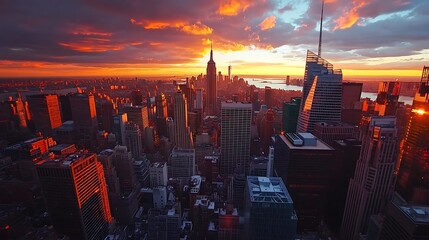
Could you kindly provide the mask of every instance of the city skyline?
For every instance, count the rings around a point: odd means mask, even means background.
[[[209,58],[210,44],[212,40],[218,70],[226,73],[229,64],[233,66],[233,75],[303,76],[306,50],[316,51],[320,17],[321,1],[286,1],[282,2],[266,1],[227,0],[218,2],[192,1],[165,3],[144,2],[130,4],[119,2],[102,3],[95,2],[89,3],[73,2],[58,4],[40,1],[29,4],[18,1],[2,2],[0,31],[7,33],[0,41],[0,61],[1,77],[103,76],[171,76],[203,73],[205,64]],[[342,69],[346,80],[419,80],[422,65],[429,59],[429,51],[425,44],[427,37],[424,28],[427,17],[423,11],[429,3],[422,1],[399,0],[386,4],[379,0],[356,0],[352,1],[326,0],[323,30],[323,44],[322,55]]]

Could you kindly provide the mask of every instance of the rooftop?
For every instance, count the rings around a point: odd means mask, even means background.
[[[301,146],[296,146],[288,139],[283,135],[281,133],[279,136],[286,145],[291,149],[295,149],[310,150],[334,150],[334,149],[325,143],[316,138],[316,145],[310,146],[306,146],[305,143]],[[314,137],[313,134],[312,136]]]
[[[222,102],[221,104],[221,108],[248,108],[252,109],[252,104],[249,102],[241,102],[225,101],[227,102]]]
[[[247,182],[250,200],[251,202],[256,203],[293,203],[293,202],[284,184],[282,179],[278,177],[265,177],[247,176]]]
[[[73,144],[59,144],[54,146],[48,149],[53,152],[56,151],[60,151],[66,148],[72,147],[75,145]]]
[[[113,150],[111,149],[104,149],[106,150],[102,150],[98,155],[105,156],[109,156],[113,154]]]
[[[35,164],[39,166],[49,167],[64,168],[68,168],[72,166],[75,163],[92,155],[94,154],[81,150],[80,151],[76,151],[76,152],[64,157],[60,157],[51,159],[45,159],[40,161]]]
[[[412,218],[413,222],[418,223],[429,224],[429,206],[421,206],[410,205],[406,206],[400,206],[400,208],[404,214],[405,213],[411,220]]]
[[[155,168],[163,168],[164,167],[166,163],[164,162],[154,162],[156,163],[152,163],[150,167]]]

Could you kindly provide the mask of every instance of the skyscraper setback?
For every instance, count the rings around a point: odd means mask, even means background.
[[[349,185],[341,231],[342,239],[359,239],[360,233],[366,233],[369,220],[371,215],[381,213],[385,208],[393,193],[394,183],[395,179],[394,172],[397,158],[397,138],[396,121],[395,117],[372,117],[364,135],[360,157],[358,160],[354,176]]]
[[[213,59],[213,51],[211,48],[210,55],[210,59],[207,64],[206,75],[206,83],[207,89],[206,87],[207,95],[206,93],[207,98],[206,103],[206,115],[216,115],[217,113],[217,91],[216,70],[216,65]]]

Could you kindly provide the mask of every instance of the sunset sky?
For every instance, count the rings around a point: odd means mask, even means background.
[[[99,76],[189,76],[204,73],[212,39],[217,70],[227,73],[227,66],[231,63],[234,75],[269,75],[302,77],[304,72],[306,49],[317,52],[321,4],[321,0],[220,0],[216,1],[194,0],[70,0],[66,1],[50,0],[1,0],[0,5],[0,77]],[[322,55],[336,67],[343,69],[344,79],[357,80],[386,79],[419,80],[423,66],[429,64],[429,0],[326,0]]]

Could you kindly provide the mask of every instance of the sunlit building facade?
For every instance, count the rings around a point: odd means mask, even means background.
[[[297,132],[313,132],[315,122],[341,122],[342,88],[342,71],[333,69],[333,65],[309,50],[307,54],[302,100],[300,112],[298,120]]]
[[[397,190],[403,198],[412,203],[419,204],[429,204],[429,67],[424,67],[419,91],[415,96],[413,103],[408,125],[405,133],[405,137],[401,145],[400,154],[398,164],[400,164],[397,180]]]
[[[50,159],[39,162],[36,167],[42,190],[50,217],[56,230],[61,233],[66,235],[72,239],[84,239],[91,240],[104,239],[108,232],[108,225],[111,221],[111,216],[108,198],[107,188],[102,164],[97,159],[96,155],[80,151],[63,158]]]
[[[27,96],[27,100],[29,108],[31,114],[31,118],[34,124],[36,131],[41,131],[44,135],[49,135],[53,134],[53,130],[61,126],[62,124],[61,114],[59,105],[58,96],[56,95],[48,95],[41,94],[35,95]]]

